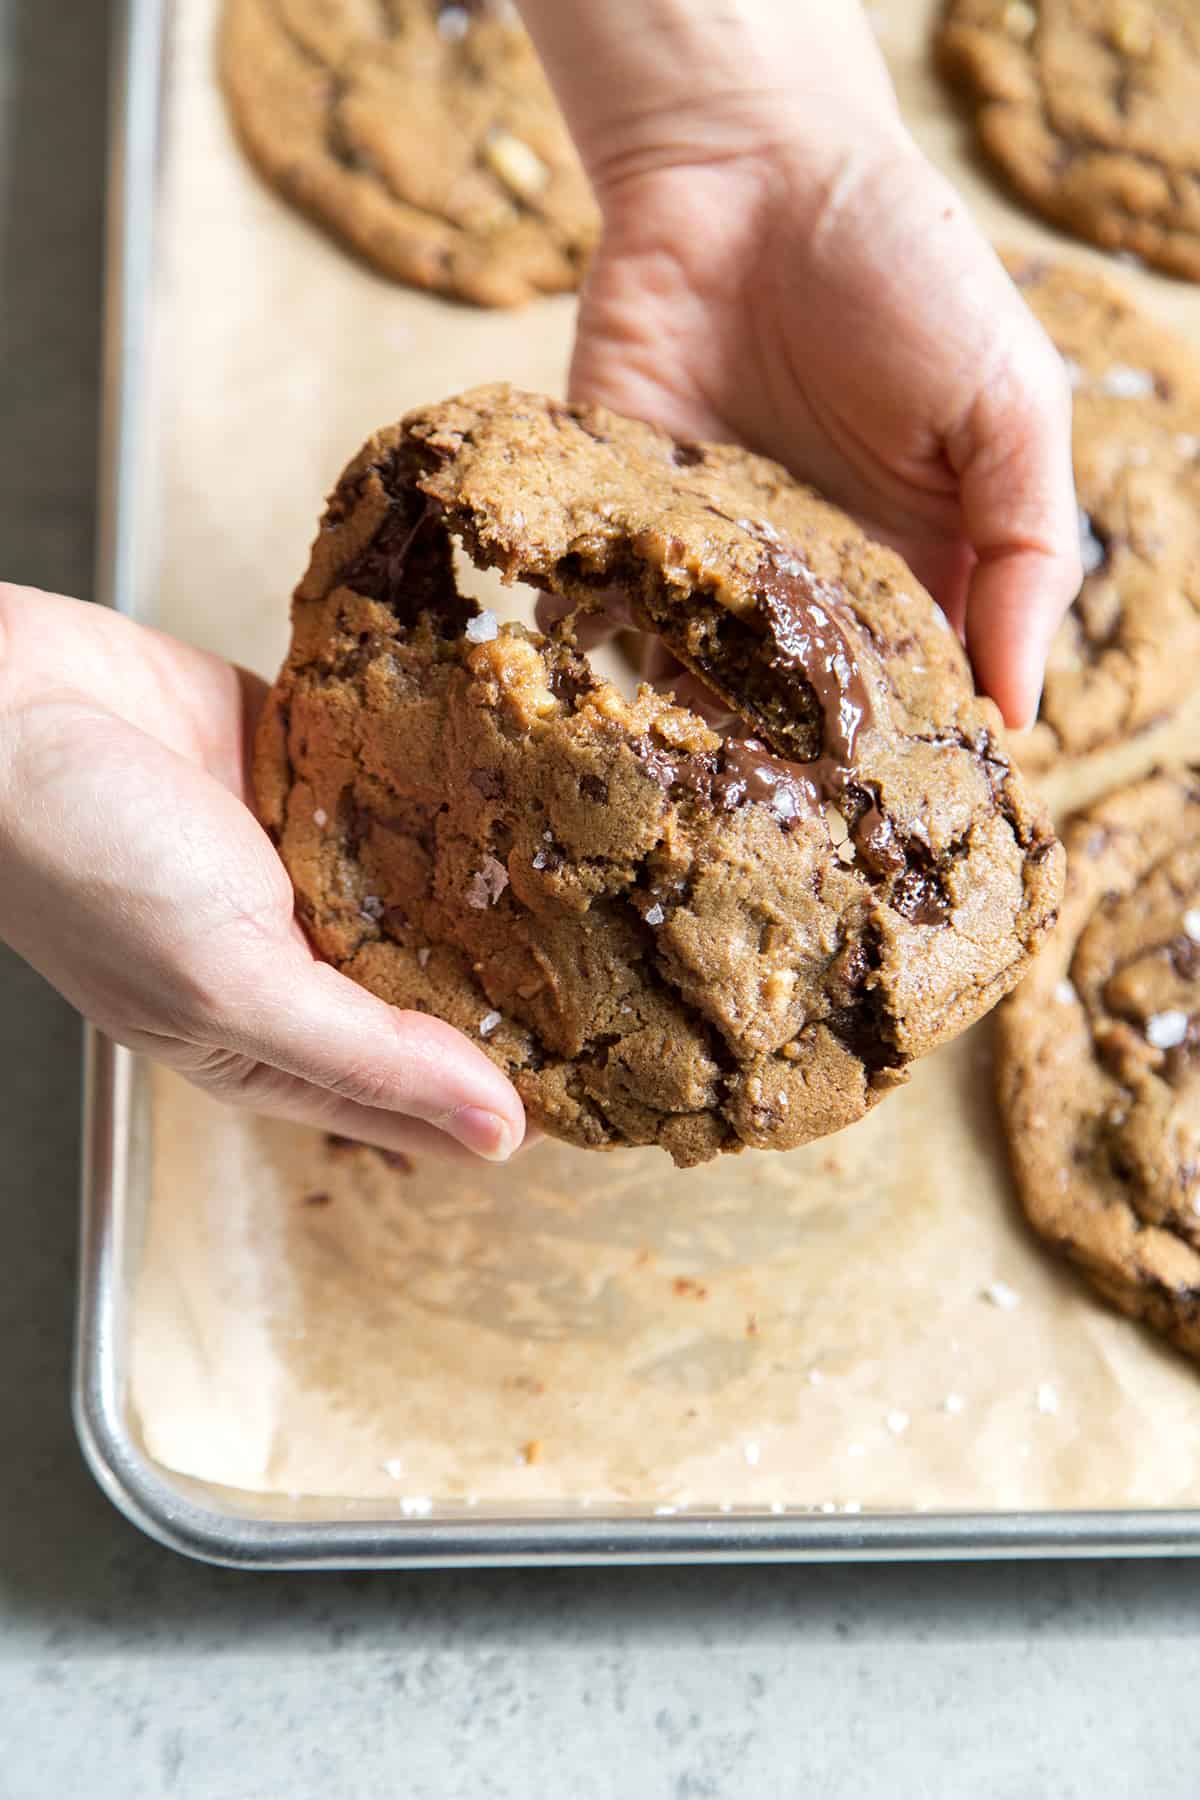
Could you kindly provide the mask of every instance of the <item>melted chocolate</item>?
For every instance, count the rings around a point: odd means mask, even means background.
[[[896,911],[910,923],[930,926],[944,924],[949,914],[949,904],[941,884],[934,873],[911,867],[896,883],[891,902]]]
[[[1173,940],[1169,948],[1169,953],[1174,971],[1181,979],[1195,981],[1200,974],[1200,945],[1186,935],[1182,935]]]
[[[836,616],[837,595],[794,557],[769,565],[762,586],[760,603],[772,637],[772,665],[801,675],[813,691],[823,718],[823,758],[844,769],[853,763],[860,730],[873,721],[872,701],[849,638]]]
[[[441,636],[458,636],[468,620],[479,612],[476,603],[458,592],[454,576],[451,543],[443,523],[441,503],[422,494],[413,484],[414,468],[397,455],[378,469],[389,498],[389,509],[368,544],[339,572],[339,583],[362,596],[387,605],[403,627],[411,628],[424,613]]]
[[[811,766],[788,761],[774,755],[756,738],[727,738],[722,745],[720,765],[712,780],[713,797],[726,811],[754,802],[768,805],[782,822],[821,810],[822,794],[810,774]]]
[[[863,860],[872,871],[882,876],[897,875],[906,867],[906,857],[891,822],[881,811],[876,800],[872,799],[854,827],[853,836],[856,847]]]

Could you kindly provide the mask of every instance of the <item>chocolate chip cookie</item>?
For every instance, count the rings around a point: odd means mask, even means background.
[[[1017,750],[1025,766],[1038,767],[1115,742],[1167,716],[1194,689],[1200,668],[1200,365],[1189,348],[1135,306],[1120,287],[1088,271],[1038,258],[1010,255],[1005,260],[1024,297],[1065,359],[1074,392],[1073,440],[1084,584],[1051,649],[1038,723]]]
[[[982,147],[1028,201],[1054,222],[1111,250],[1125,250],[1178,275],[1200,281],[1200,11],[1192,0],[948,0],[936,46],[943,69],[974,101],[976,128]]]
[[[745,1146],[785,1149],[853,1122],[903,1078],[909,1061],[974,1020],[1015,983],[1053,917],[1062,881],[1062,847],[1006,753],[995,707],[975,697],[961,647],[903,562],[775,465],[736,448],[681,442],[627,419],[493,386],[417,412],[373,438],[340,478],[294,601],[292,646],[260,728],[255,771],[259,808],[294,881],[300,918],[320,954],[391,1003],[436,1013],[476,1039],[512,1078],[537,1125],[582,1147],[660,1144],[683,1166]],[[722,737],[699,716],[644,685],[631,700],[595,674],[565,625],[549,637],[499,622],[455,584],[455,546],[475,562],[589,607],[613,591],[738,713],[738,735]]]
[[[1091,1284],[1122,1310],[1144,1320],[1194,1356],[1200,1349],[1200,769],[1172,767],[1106,798],[1069,822],[1063,834],[1068,854],[1067,887],[1059,926],[1030,974],[999,1013],[998,1086],[1021,1203],[1036,1233],[1081,1266]]]
[[[223,82],[243,145],[271,184],[384,273],[400,281],[490,306],[515,306],[536,294],[575,288],[598,230],[594,201],[535,52],[514,11],[504,0],[227,0],[222,41]]]

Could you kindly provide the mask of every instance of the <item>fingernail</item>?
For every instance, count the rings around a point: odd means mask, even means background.
[[[458,1109],[445,1121],[445,1128],[459,1143],[484,1159],[495,1162],[506,1162],[516,1147],[516,1137],[507,1119],[486,1109],[474,1106],[466,1106]]]

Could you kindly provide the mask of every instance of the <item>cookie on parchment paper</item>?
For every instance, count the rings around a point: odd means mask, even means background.
[[[1073,451],[1085,579],[1052,647],[1038,721],[1016,749],[1023,766],[1036,768],[1112,744],[1169,716],[1200,682],[1200,361],[1191,349],[1134,303],[1124,288],[1091,270],[1044,258],[1010,253],[1004,259],[1027,302],[1065,358],[1073,392]]]
[[[494,0],[226,0],[221,49],[222,77],[243,146],[273,186],[384,273],[397,280],[485,305],[506,306],[577,286],[598,230],[595,202],[535,52],[512,7]]]
[[[1027,978],[998,1012],[997,1086],[1021,1203],[1038,1236],[1078,1265],[1095,1288],[1121,1310],[1148,1323],[1192,1355],[1200,1355],[1200,770],[1176,766],[1114,793],[1069,821],[1064,831],[1069,873],[1059,924]]]
[[[1130,252],[1174,274],[1200,281],[1200,10],[1193,0],[947,0],[937,39],[939,63],[975,106],[975,127],[984,151],[1033,207],[1055,223],[1110,250]]]

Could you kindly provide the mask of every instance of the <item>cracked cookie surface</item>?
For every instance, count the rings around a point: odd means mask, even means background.
[[[1200,281],[1200,12],[1192,0],[948,0],[936,44],[942,68],[976,105],[975,124],[981,146],[1023,196],[1049,219],[1108,249],[1128,251],[1177,275]]]
[[[1200,363],[1189,347],[1135,305],[1120,286],[1089,271],[1037,257],[1007,254],[1004,260],[1026,300],[1065,360],[1073,391],[1073,454],[1085,581],[1051,648],[1037,724],[1015,747],[1023,765],[1035,768],[1118,741],[1167,717],[1195,689],[1200,658]]]
[[[416,412],[370,441],[333,493],[293,606],[293,644],[258,732],[257,800],[295,885],[299,914],[318,952],[391,1003],[437,1013],[480,1042],[513,1079],[535,1123],[579,1145],[659,1144],[683,1165],[746,1145],[786,1149],[854,1121],[904,1077],[908,1062],[969,1023],[1013,985],[1052,918],[1062,881],[1061,847],[1004,748],[995,707],[975,697],[959,643],[900,559],[775,465],[735,448],[677,442],[643,424],[494,387]],[[455,586],[454,544],[475,562],[587,605],[619,587],[634,613],[737,707],[740,735],[722,738],[700,717],[645,687],[631,700],[597,677],[569,640],[501,625]]]
[[[576,288],[598,229],[593,197],[531,42],[506,0],[226,0],[221,55],[224,85],[243,146],[272,185],[383,272],[398,280],[487,305],[517,305],[536,294]]]
[[[1150,1324],[1192,1355],[1200,1355],[1200,769],[1173,767],[1113,794],[1068,822],[1064,832],[1069,871],[1060,922],[1033,971],[999,1012],[998,1090],[1022,1207],[1037,1234],[1078,1264],[1094,1287],[1123,1311]]]

